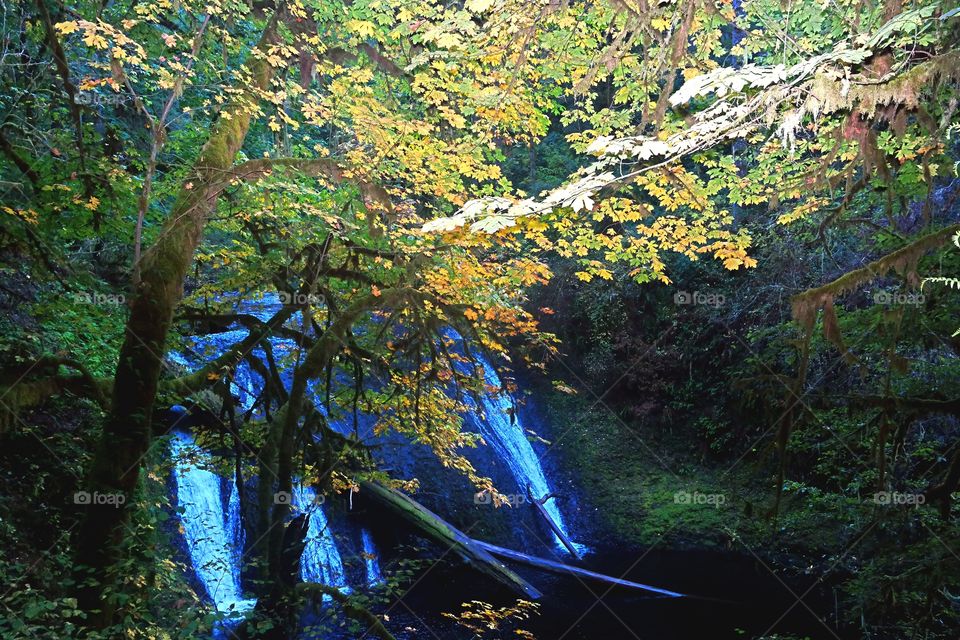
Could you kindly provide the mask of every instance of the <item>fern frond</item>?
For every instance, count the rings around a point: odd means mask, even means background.
[[[922,280],[921,285],[921,291],[923,290],[923,286],[929,283],[946,285],[947,287],[960,290],[960,278],[946,277],[929,277]]]

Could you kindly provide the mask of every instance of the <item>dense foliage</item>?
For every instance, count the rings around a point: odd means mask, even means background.
[[[289,602],[307,597],[284,578],[284,532],[291,506],[270,499],[299,478],[334,496],[371,481],[413,492],[418,479],[380,468],[370,447],[330,430],[329,422],[360,409],[377,417],[376,432],[421,444],[498,505],[509,500],[471,461],[468,450],[485,444],[462,419],[489,385],[477,355],[496,361],[509,394],[520,374],[559,411],[588,417],[603,407],[604,421],[577,420],[567,428],[586,443],[594,433],[604,447],[560,448],[598,500],[608,479],[653,459],[665,493],[679,470],[747,501],[695,521],[644,502],[646,530],[631,531],[613,506],[611,525],[640,545],[651,530],[711,528],[759,553],[802,559],[839,586],[843,624],[870,638],[956,637],[960,539],[953,502],[960,485],[957,310],[960,269],[956,126],[960,12],[946,1],[551,0],[208,2],[155,0],[117,3],[5,2],[0,73],[0,230],[0,428],[6,468],[0,511],[4,583],[0,633],[10,637],[201,637],[214,623],[171,559],[162,410],[181,403],[215,418],[197,435],[202,443],[236,450],[238,478],[258,477],[255,557],[260,603],[249,636],[278,637],[295,623]],[[452,618],[476,638],[529,617],[537,608],[523,601],[509,608],[474,602]],[[239,323],[244,337],[194,371],[182,370],[165,354],[194,348],[190,336]],[[258,350],[272,363],[255,411],[240,411],[229,386],[240,362],[262,368]],[[126,504],[66,508],[70,494],[82,489],[131,495]],[[366,627],[379,602],[362,594],[339,602],[345,616]],[[274,295],[280,310],[265,320],[237,309]],[[296,348],[273,353],[270,337],[288,338]],[[629,459],[604,467],[608,446]],[[899,495],[921,505],[895,509]]]

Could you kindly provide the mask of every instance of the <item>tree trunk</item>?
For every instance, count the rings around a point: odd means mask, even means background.
[[[527,495],[533,505],[539,514],[566,548],[576,559],[580,560],[581,556],[575,545],[545,509],[544,505],[547,500],[555,499],[554,494],[538,497],[533,494],[532,488],[528,483],[527,488]]]
[[[374,308],[384,308],[400,304],[413,290],[402,288],[382,290],[378,295],[370,293],[355,300],[337,317],[308,351],[302,363],[295,369],[288,400],[275,414],[266,440],[260,454],[260,479],[258,489],[258,501],[260,527],[257,538],[261,541],[260,556],[265,556],[269,572],[275,583],[282,572],[281,554],[283,530],[281,524],[289,513],[289,502],[274,500],[275,492],[292,493],[294,447],[297,427],[304,410],[304,403],[309,381],[321,376],[332,359],[343,347],[347,333],[353,325]]]
[[[140,467],[151,441],[151,416],[158,385],[167,335],[175,308],[182,296],[183,282],[201,238],[208,214],[213,208],[223,176],[230,171],[247,133],[252,119],[251,111],[240,106],[218,121],[178,196],[156,242],[143,256],[140,281],[136,286],[114,381],[112,409],[104,425],[102,437],[88,474],[86,491],[121,494],[126,498],[121,506],[89,504],[77,538],[77,564],[82,586],[80,594],[81,607],[90,614],[88,621],[94,627],[107,626],[114,617],[115,604],[104,597],[116,581],[111,570],[122,557],[121,549],[133,504],[133,495],[138,483]],[[265,59],[251,55],[247,64],[251,79],[248,101],[257,101],[256,90],[266,90],[274,72]],[[264,49],[276,40],[276,20],[274,16],[265,30],[258,47]]]

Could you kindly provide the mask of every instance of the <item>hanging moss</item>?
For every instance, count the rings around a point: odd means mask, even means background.
[[[73,360],[52,355],[48,355],[41,358],[30,367],[31,379],[25,380],[17,374],[10,385],[0,386],[0,398],[4,398],[0,405],[0,435],[14,427],[23,411],[40,406],[52,398],[67,392],[96,401],[105,410],[109,409],[108,395],[112,384],[111,380],[94,378],[82,364]],[[59,370],[61,366],[78,371],[80,375],[60,375]]]
[[[846,293],[852,292],[862,285],[884,276],[892,271],[904,277],[909,284],[916,286],[920,280],[916,270],[917,263],[924,254],[945,244],[951,236],[960,231],[960,224],[954,224],[928,234],[909,244],[861,268],[853,270],[831,282],[816,288],[810,289],[794,296],[791,300],[793,318],[803,327],[812,327],[820,310],[824,310],[824,336],[845,353],[833,305],[835,298]]]

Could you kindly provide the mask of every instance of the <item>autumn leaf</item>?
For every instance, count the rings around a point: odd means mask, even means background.
[[[107,40],[94,29],[88,29],[86,34],[83,39],[84,43],[93,48],[100,49],[105,49],[109,46]]]
[[[55,24],[55,29],[62,35],[68,35],[77,31],[78,30],[78,26],[77,22],[73,21],[67,21]]]
[[[353,19],[346,21],[345,26],[347,30],[362,37],[372,37],[375,33],[375,26],[372,22],[360,20]]]
[[[470,11],[477,14],[485,12],[494,4],[495,0],[467,0],[465,7]]]

